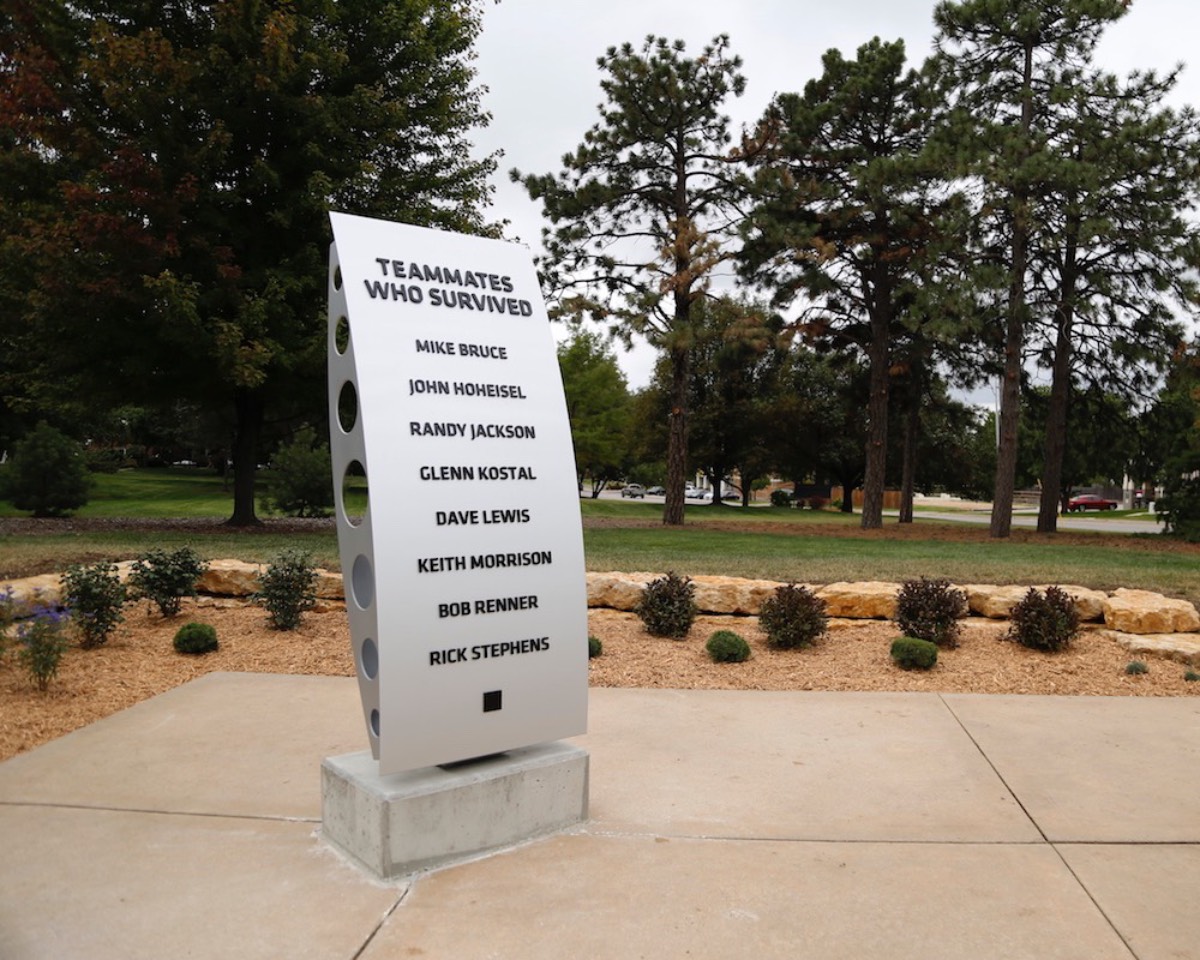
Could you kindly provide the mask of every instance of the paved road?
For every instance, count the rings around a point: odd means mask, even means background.
[[[1059,516],[1057,526],[1060,531],[1080,531],[1101,532],[1117,534],[1158,533],[1162,531],[1162,525],[1153,519],[1102,519],[1094,515]],[[934,519],[946,521],[985,524],[990,523],[990,512],[954,511],[937,512],[919,511],[915,519]],[[1037,512],[1028,513],[1016,512],[1013,517],[1013,527],[1037,528]],[[885,511],[895,517],[896,511]]]
[[[1146,519],[1129,519],[1101,518],[1097,515],[1079,514],[1068,516],[1059,516],[1057,529],[1065,531],[1084,531],[1126,534],[1160,533],[1163,526],[1146,513]],[[988,509],[932,511],[918,508],[915,520],[929,519],[943,521],[982,524],[990,524],[990,513]],[[1036,509],[1014,511],[1013,526],[1023,528],[1036,528],[1037,520]],[[622,499],[618,490],[602,492],[601,499]],[[664,499],[659,496],[646,496],[642,502],[661,503]],[[687,500],[689,506],[707,505],[708,501]],[[896,517],[897,510],[884,511],[885,516]]]

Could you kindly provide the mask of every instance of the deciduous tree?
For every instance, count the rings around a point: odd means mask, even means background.
[[[1,272],[23,284],[4,288],[5,304],[16,308],[9,334],[22,366],[6,369],[6,392],[34,405],[56,384],[87,385],[90,401],[149,402],[184,399],[231,407],[236,419],[234,524],[254,523],[254,479],[264,418],[283,407],[309,407],[320,393],[329,208],[472,232],[486,230],[482,214],[494,158],[472,158],[468,133],[486,120],[471,62],[482,0],[319,0],[150,3],[144,0],[20,1],[7,5],[0,38],[0,168],[20,175],[0,178],[6,233]]]
[[[591,497],[597,498],[608,482],[623,476],[623,466],[629,461],[632,448],[630,433],[630,401],[626,379],[618,364],[610,344],[594,332],[578,328],[569,340],[559,344],[558,354],[574,448],[577,477],[581,494],[585,477],[591,480]]]

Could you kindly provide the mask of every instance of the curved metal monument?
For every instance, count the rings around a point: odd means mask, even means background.
[[[513,244],[334,213],[329,276],[328,384],[338,538],[359,687],[372,752],[382,775],[468,759],[582,733],[586,727],[587,671],[586,584],[571,438],[554,344],[529,251]],[[347,509],[347,496],[363,476],[368,483],[369,505],[361,517]]]

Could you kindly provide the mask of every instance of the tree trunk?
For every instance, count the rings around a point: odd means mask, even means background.
[[[687,449],[687,423],[686,410],[690,355],[688,349],[676,347],[670,350],[671,380],[671,406],[668,419],[667,479],[663,521],[663,525],[683,525],[685,501],[684,495]]]
[[[254,526],[259,524],[255,509],[255,488],[258,448],[265,408],[265,401],[260,391],[238,387],[235,392],[235,404],[236,422],[233,450],[234,487],[234,503],[232,516],[226,521],[227,525],[238,527]]]
[[[1067,436],[1067,417],[1070,394],[1069,368],[1071,347],[1068,321],[1060,317],[1059,322],[1044,446],[1042,478],[1037,529],[1039,533],[1056,533],[1059,508],[1063,501],[1062,478]]]
[[[913,503],[915,490],[916,448],[920,425],[920,404],[921,392],[918,387],[918,380],[915,372],[910,376],[911,388],[909,394],[903,442],[902,465],[901,498],[899,516],[899,524],[912,524],[914,519]]]
[[[1056,533],[1060,501],[1065,513],[1066,503],[1061,487],[1067,439],[1067,418],[1071,387],[1070,380],[1075,289],[1078,275],[1077,254],[1080,219],[1078,214],[1070,214],[1067,219],[1064,235],[1065,245],[1059,295],[1055,315],[1057,332],[1044,449],[1041,493],[1037,528],[1040,533]],[[1069,195],[1068,199],[1073,202],[1076,197]]]
[[[868,430],[866,443],[861,526],[865,529],[881,529],[886,467],[889,387],[890,375],[890,286],[887,279],[886,265],[878,264],[875,268],[874,296],[875,300],[870,319],[871,339],[868,352],[869,362],[870,393],[868,403]]]
[[[1012,257],[1006,323],[1005,353],[999,417],[1000,439],[997,460],[989,536],[1004,539],[1010,535],[1015,484],[1022,350],[1024,341],[1025,297],[1025,278],[1027,266],[1029,231],[1029,192],[1027,187],[1019,186],[1013,190],[1013,214]],[[1021,135],[1023,139],[1021,146],[1022,162],[1028,161],[1033,115],[1032,73],[1033,69],[1033,41],[1028,39],[1025,44],[1023,73]]]

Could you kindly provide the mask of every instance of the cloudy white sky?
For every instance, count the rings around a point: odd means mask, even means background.
[[[747,88],[743,97],[729,102],[726,108],[736,127],[754,122],[777,92],[798,91],[820,71],[820,55],[833,46],[849,55],[875,35],[887,40],[904,38],[912,65],[919,64],[931,50],[933,0],[543,0],[504,0],[486,7],[476,63],[480,82],[488,88],[485,103],[493,118],[489,128],[475,137],[479,149],[504,151],[497,175],[493,217],[510,221],[509,234],[538,250],[542,221],[539,208],[506,175],[512,166],[533,174],[559,170],[561,156],[578,145],[584,132],[594,124],[601,95],[596,60],[608,47],[628,41],[638,46],[647,34],[683,39],[693,55],[718,33],[729,33],[733,52],[743,57]],[[1107,31],[1097,62],[1120,75],[1135,69],[1168,68],[1194,57],[1198,65],[1184,69],[1174,102],[1200,105],[1200,55],[1193,55],[1200,32],[1200,4],[1195,0],[1133,0],[1130,12]],[[645,385],[653,357],[645,348],[621,358],[632,388]]]

